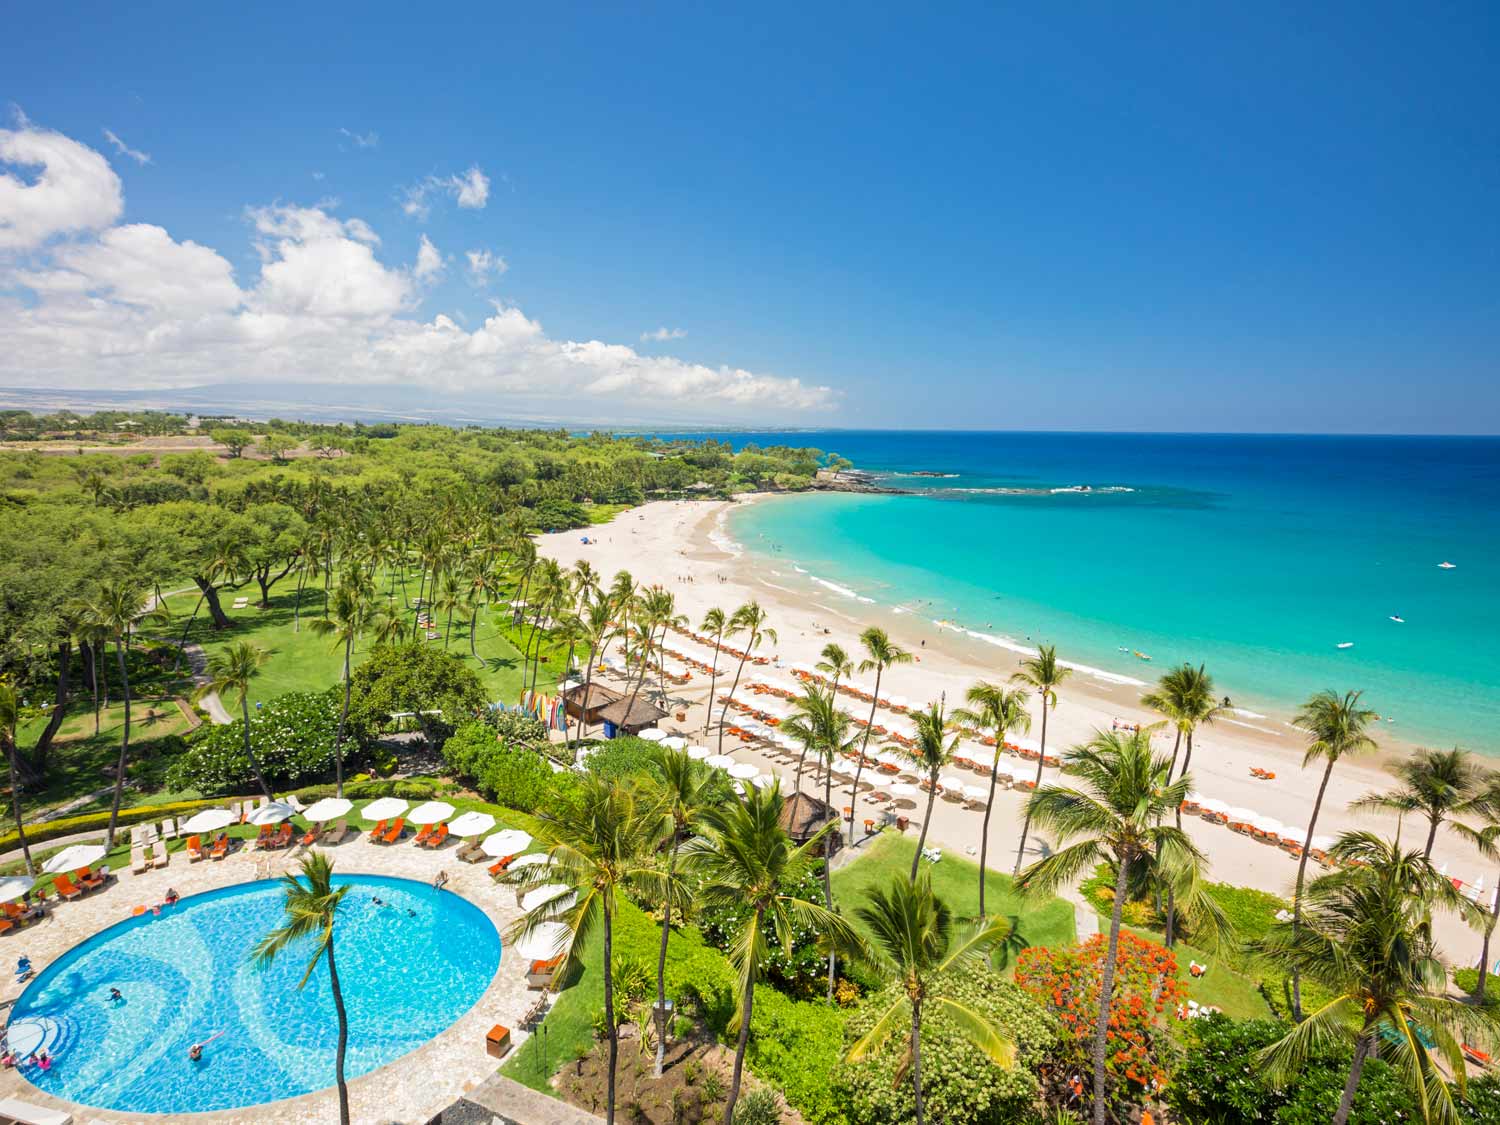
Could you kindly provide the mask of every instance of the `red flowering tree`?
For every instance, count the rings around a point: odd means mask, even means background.
[[[1106,1099],[1111,1108],[1139,1103],[1159,1095],[1167,1081],[1166,1057],[1170,1041],[1160,1021],[1163,1011],[1175,1011],[1186,995],[1177,978],[1178,966],[1173,952],[1123,930],[1119,935],[1106,1049]],[[1084,1078],[1092,1069],[1091,1053],[1099,1010],[1101,972],[1107,951],[1106,937],[1102,934],[1081,945],[1063,949],[1027,948],[1018,957],[1014,981],[1057,1016],[1062,1027],[1057,1059],[1042,1078],[1061,1096],[1080,1097]]]

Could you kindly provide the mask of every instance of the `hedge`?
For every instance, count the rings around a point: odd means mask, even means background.
[[[107,829],[110,818],[109,812],[105,811],[49,821],[26,827],[27,846],[36,846],[61,836],[98,829]],[[131,825],[146,821],[161,819],[223,803],[222,797],[125,808],[119,811],[118,825]],[[0,852],[7,852],[20,847],[20,835],[13,831],[0,835]]]

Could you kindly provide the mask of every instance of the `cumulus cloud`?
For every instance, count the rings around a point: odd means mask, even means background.
[[[103,134],[113,147],[118,155],[126,156],[140,164],[144,165],[152,163],[152,157],[147,153],[130,147],[116,134],[108,128],[102,130]]]
[[[431,207],[430,198],[434,195],[448,195],[454,198],[459,207],[467,209],[483,209],[489,198],[490,180],[476,164],[460,175],[441,177],[432,175],[402,191],[401,208],[408,216],[424,221],[430,215]]]
[[[468,274],[472,285],[481,286],[487,284],[490,277],[505,273],[509,269],[508,264],[504,258],[486,249],[467,250],[465,255],[468,265]]]
[[[668,328],[664,326],[654,330],[641,333],[640,342],[661,342],[685,338],[688,334],[686,330],[679,328]]]
[[[22,117],[16,130],[0,130],[0,251],[34,249],[55,236],[103,229],[113,223],[124,210],[120,179],[100,153],[62,134],[37,127]],[[5,165],[28,174],[29,179],[4,169]]]
[[[369,131],[361,133],[340,127],[340,133],[352,143],[356,148],[365,149],[377,147],[380,139],[378,133],[374,131]]]
[[[44,169],[36,184],[0,183],[11,202],[46,179],[53,198],[0,209],[8,224],[0,229],[0,386],[166,390],[236,382],[358,385],[364,398],[381,389],[484,398],[501,410],[580,417],[655,416],[766,418],[830,406],[837,395],[827,387],[729,366],[709,367],[601,341],[555,339],[516,306],[493,301],[481,325],[468,329],[460,312],[421,314],[421,285],[445,265],[440,252],[424,236],[414,264],[391,266],[381,260],[379,235],[359,218],[340,216],[331,202],[309,207],[281,204],[246,209],[247,235],[259,261],[239,280],[225,255],[149,224],[112,225],[121,208],[118,185],[103,158],[75,141],[26,128],[31,137],[0,136],[6,159]],[[503,259],[480,249],[464,256],[493,274],[503,268]],[[62,232],[72,238],[43,245]]]

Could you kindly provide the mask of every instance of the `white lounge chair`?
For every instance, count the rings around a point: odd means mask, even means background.
[[[175,839],[178,833],[176,823],[174,819],[170,818],[162,822],[161,831],[162,840]]]
[[[154,867],[163,868],[169,866],[170,858],[166,845],[164,841],[158,840],[153,844],[152,853],[152,861]]]
[[[133,874],[142,874],[149,870],[150,865],[147,861],[143,845],[136,844],[131,847],[130,858],[131,870]]]
[[[73,1119],[70,1113],[53,1108],[36,1106],[16,1098],[6,1098],[0,1101],[0,1122],[18,1125],[71,1125]]]

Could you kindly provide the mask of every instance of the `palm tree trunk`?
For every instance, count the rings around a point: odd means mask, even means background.
[[[306,566],[305,561],[303,566],[299,569],[297,586],[294,598],[294,633],[300,633],[300,603],[303,590],[305,586],[306,572]]]
[[[1300,929],[1301,903],[1305,879],[1305,873],[1316,825],[1335,759],[1330,757],[1320,784],[1299,863],[1294,895],[1293,941],[1295,942]],[[1294,971],[1292,978],[1292,1016],[1294,1023],[1301,1023],[1300,984],[1300,975]]]
[[[606,1122],[610,1125],[614,1123],[617,1062],[618,1054],[618,1031],[614,1009],[612,985],[612,917],[610,907],[606,896],[603,909],[604,922],[603,939],[603,982],[605,1015],[609,1044],[609,1054],[606,1099]]]
[[[116,637],[116,647],[119,670],[121,676],[124,712],[120,755],[118,760],[112,807],[107,831],[106,848],[113,848],[115,835],[123,792],[128,757],[131,713],[131,699],[123,638]]]
[[[1167,778],[1167,783],[1170,784],[1177,765],[1179,751],[1181,747],[1183,738],[1183,733],[1181,727],[1177,727],[1172,757]]]
[[[252,770],[259,785],[268,802],[272,796],[269,788],[263,776],[253,751],[250,730],[250,720],[248,706],[248,693],[241,692],[244,739],[244,748]]]
[[[1121,855],[1117,865],[1117,889],[1112,910],[1111,923],[1105,959],[1100,976],[1100,1008],[1092,1050],[1093,1072],[1093,1098],[1092,1117],[1093,1125],[1105,1125],[1106,1117],[1105,1084],[1105,1067],[1109,1019],[1112,997],[1113,981],[1125,895],[1122,890],[1128,883],[1129,856]]]
[[[595,647],[591,646],[589,663],[586,673],[585,690],[580,707],[579,730],[579,739],[586,737],[588,707],[590,702],[592,673],[595,665]]]
[[[336,1084],[338,1089],[340,1113],[340,1125],[350,1125],[350,1114],[347,1083],[345,1077],[345,1060],[348,1038],[348,1019],[336,966],[333,934],[331,930],[327,942],[327,957],[329,968],[331,988],[338,1022],[338,1034],[335,1061]]]
[[[740,1091],[744,1061],[752,1017],[754,990],[754,975],[747,974],[746,985],[742,1002],[735,1058],[729,1094],[726,1104],[723,1125],[733,1125],[734,1110]],[[763,920],[764,906],[756,907],[752,933],[758,932]]]
[[[706,735],[711,724],[713,699],[716,691],[717,667],[717,661],[720,649],[720,642],[722,634],[716,634],[713,662],[711,666],[711,687],[708,705],[705,712],[705,719],[704,734]]]
[[[1048,715],[1047,695],[1043,694],[1041,701],[1042,727],[1035,788],[1040,788],[1045,762],[1046,739]],[[1016,860],[1013,869],[1013,877],[1019,875],[1023,860],[1028,835],[1031,816],[1031,805],[1028,800],[1023,821],[1023,829],[1020,839]]]
[[[15,738],[0,730],[0,737],[4,738],[10,777],[10,785],[12,793],[12,809],[19,843],[22,851],[28,876],[35,877],[35,869],[28,842],[25,835],[19,791],[19,776]]]
[[[666,1037],[665,988],[664,979],[670,929],[671,900],[669,894],[664,901],[662,927],[658,961],[657,1016],[658,1038],[656,1049],[653,1077],[660,1078],[663,1072]],[[673,845],[669,856],[668,877],[669,883],[673,880],[681,833],[674,831]]]
[[[823,844],[824,859],[823,870],[823,879],[825,894],[825,905],[831,912],[834,908],[831,884],[832,832],[825,836]],[[834,994],[836,967],[836,951],[830,947],[828,962],[828,976],[827,999],[832,1004]],[[825,778],[825,806],[831,803],[831,768]]]
[[[916,1125],[922,1125],[924,1120],[920,1040],[921,1017],[920,1000],[912,1000],[911,1054]]]
[[[1497,888],[1489,919],[1485,927],[1478,969],[1477,985],[1473,995],[1475,1000],[1482,1003],[1486,997],[1487,978],[1489,959],[1490,942],[1498,920],[1500,920],[1500,878],[1497,878]]]
[[[344,687],[344,697],[335,742],[336,795],[342,798],[343,788],[343,771],[342,742],[350,704],[351,689],[350,674],[350,659],[352,644],[352,635],[346,639],[343,673]]]
[[[854,811],[857,801],[857,793],[865,756],[879,698],[879,689],[883,668],[877,664],[877,673],[869,721],[866,726],[855,774],[851,786],[851,798],[849,822],[850,840],[854,840]]]
[[[479,606],[476,602],[472,609],[469,633],[469,640],[471,655],[477,662],[479,660],[476,649],[475,638],[479,613]]]
[[[985,899],[987,876],[987,868],[986,864],[988,835],[994,796],[997,785],[995,772],[1004,742],[1002,729],[997,735],[997,743],[993,760],[988,798],[983,819],[980,854],[979,873],[979,915],[981,919],[987,918],[985,907]]]
[[[1349,1075],[1337,1111],[1330,1125],[1346,1125],[1351,1112],[1354,1099],[1359,1083],[1363,1065],[1370,1051],[1373,1041],[1370,1033],[1366,1032],[1359,1037]]]
[[[722,704],[719,728],[718,745],[718,753],[723,754],[723,741],[725,729],[725,724],[729,702],[737,688],[743,669],[745,661],[749,654],[749,649],[747,648],[738,665],[729,696]]]
[[[88,657],[91,669],[94,721],[94,733],[96,737],[99,733],[101,721],[99,659],[98,649],[100,645],[94,644],[88,647]],[[179,661],[181,656],[181,649],[179,646],[178,655]]]
[[[1430,859],[1435,843],[1436,836],[1441,823],[1441,816],[1429,817],[1429,822],[1430,826],[1423,854],[1424,859]]]
[[[919,834],[918,847],[913,858],[909,882],[914,883],[916,878],[918,867],[931,819],[933,809],[937,795],[938,782],[938,775],[936,771],[931,771],[929,778],[929,799],[922,827]]]

